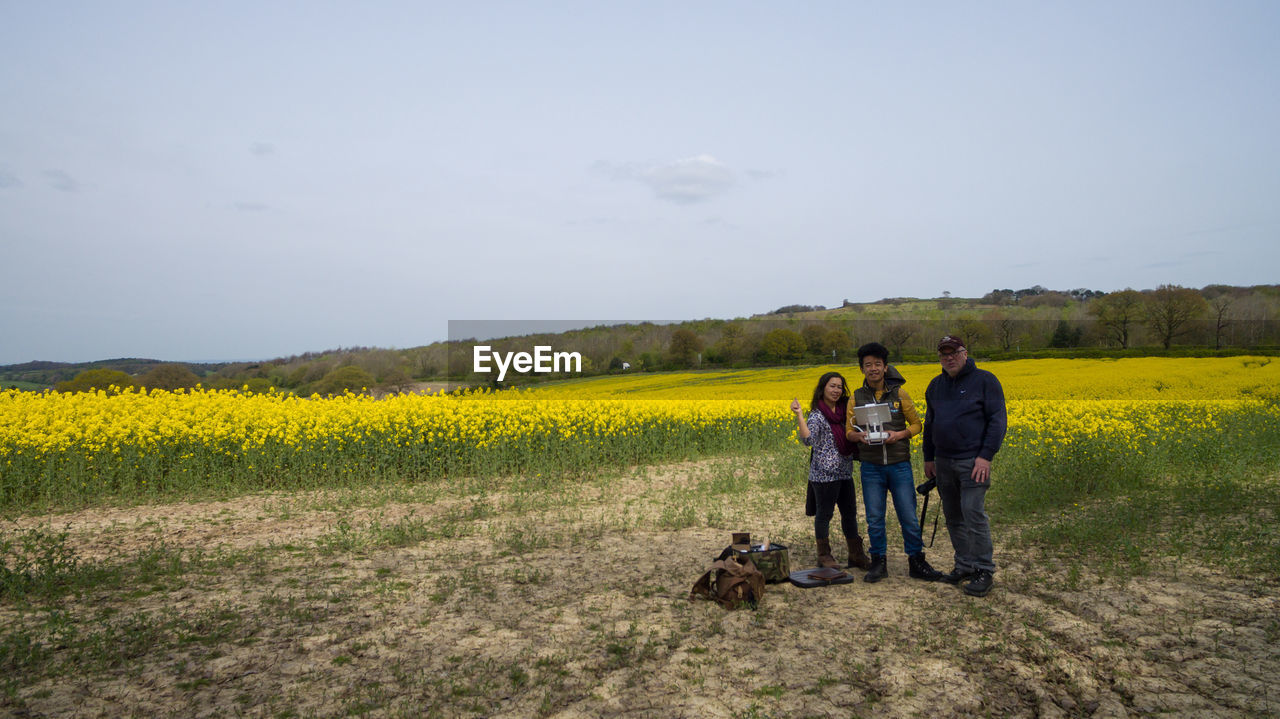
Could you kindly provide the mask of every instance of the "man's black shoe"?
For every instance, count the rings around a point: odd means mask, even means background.
[[[931,582],[943,579],[942,573],[932,567],[926,560],[923,552],[908,557],[909,565],[909,577]]]
[[[971,578],[970,582],[965,584],[963,588],[964,592],[969,595],[981,597],[986,595],[990,590],[993,582],[992,574],[988,571],[984,570],[978,570]]]
[[[875,583],[887,577],[887,559],[885,555],[879,555],[871,554],[871,560],[872,564],[870,569],[864,577],[864,581],[870,583]]]
[[[974,573],[962,571],[957,568],[953,568],[949,573],[942,575],[941,580],[949,584],[958,585],[970,579]]]

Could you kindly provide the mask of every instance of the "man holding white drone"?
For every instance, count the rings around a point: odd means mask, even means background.
[[[845,435],[849,441],[859,443],[860,477],[869,538],[872,565],[863,579],[867,582],[877,582],[887,576],[887,537],[886,530],[887,498],[891,495],[903,536],[904,550],[908,557],[910,577],[927,581],[938,581],[944,576],[928,564],[924,555],[921,530],[916,514],[916,494],[910,458],[910,438],[921,432],[921,421],[911,399],[902,387],[905,381],[901,374],[888,364],[889,352],[883,344],[873,342],[861,346],[857,353],[865,382],[853,394],[855,408],[879,405],[887,414],[887,420],[874,427],[849,424]]]
[[[1005,400],[1001,384],[991,372],[977,368],[962,339],[948,334],[937,345],[942,372],[931,381],[925,392],[926,410],[923,432],[924,471],[927,478],[936,480],[955,556],[955,568],[943,579],[952,584],[962,584],[966,594],[985,597],[992,585],[995,567],[988,515],[985,511],[985,495],[991,481],[991,462],[1000,447],[1007,428]]]

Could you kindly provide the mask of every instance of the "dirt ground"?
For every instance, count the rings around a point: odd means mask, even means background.
[[[459,716],[642,717],[1063,716],[1280,716],[1280,586],[1162,562],[1150,574],[1124,579],[1099,577],[1084,563],[1041,560],[1016,546],[1016,532],[994,520],[1000,569],[989,597],[969,598],[953,586],[909,580],[896,526],[890,526],[890,578],[808,591],[786,584],[769,585],[758,610],[727,611],[710,602],[689,600],[689,588],[738,529],[790,545],[792,568],[813,567],[812,528],[801,512],[802,491],[758,490],[742,502],[743,471],[717,460],[641,470],[611,478],[539,489],[508,482],[496,491],[277,494],[214,502],[97,510],[17,520],[16,529],[44,526],[66,531],[70,545],[87,562],[117,563],[146,553],[186,559],[123,588],[96,591],[38,610],[0,602],[0,627],[44,639],[50,651],[44,676],[18,682],[0,706],[13,716]],[[943,572],[951,568],[944,527],[929,556]],[[60,646],[51,627],[58,616],[80,628]]]

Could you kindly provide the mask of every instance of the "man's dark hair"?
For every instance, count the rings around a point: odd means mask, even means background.
[[[858,348],[857,353],[859,366],[861,366],[865,357],[872,356],[880,358],[884,363],[888,364],[889,356],[889,351],[885,346],[877,342],[870,342]]]

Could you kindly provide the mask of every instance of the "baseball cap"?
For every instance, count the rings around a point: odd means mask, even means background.
[[[953,335],[946,335],[939,340],[937,347],[938,351],[940,352],[946,349],[950,349],[954,351],[965,349],[965,345],[963,341],[960,337]]]

